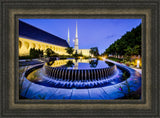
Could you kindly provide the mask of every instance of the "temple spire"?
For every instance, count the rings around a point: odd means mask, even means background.
[[[68,30],[68,43],[70,46],[70,38],[69,27]]]
[[[78,47],[79,49],[78,44],[78,32],[77,21],[76,23],[76,32],[74,45],[75,52],[78,53]]]
[[[77,22],[76,23],[76,38],[78,38],[78,33]]]

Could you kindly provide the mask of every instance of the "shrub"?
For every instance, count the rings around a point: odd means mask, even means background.
[[[40,58],[38,57],[43,56],[43,50],[32,48],[30,50],[30,58]]]

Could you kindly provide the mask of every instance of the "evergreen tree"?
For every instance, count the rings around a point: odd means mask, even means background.
[[[94,55],[96,58],[99,54],[98,47],[93,47],[91,48],[90,49],[90,54]]]
[[[72,55],[74,51],[73,47],[68,47],[65,49],[68,54],[71,55]]]

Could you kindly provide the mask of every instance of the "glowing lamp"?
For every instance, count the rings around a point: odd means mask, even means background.
[[[139,68],[140,60],[137,60],[137,68]]]

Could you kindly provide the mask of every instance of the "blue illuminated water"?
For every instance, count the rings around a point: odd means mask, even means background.
[[[25,73],[24,75],[21,79],[24,79],[23,87],[22,86],[23,90],[21,94],[21,95],[27,98],[34,99],[43,99],[40,97],[44,97],[46,99],[114,99],[121,98],[127,94],[128,94],[128,85],[130,85],[130,92],[135,91],[141,87],[141,74],[130,68],[123,65],[118,64],[115,66],[119,67],[115,73],[111,76],[109,78],[99,79],[91,81],[65,81],[61,79],[52,78],[48,77],[43,74],[43,68],[40,68],[33,71],[28,75],[26,75],[27,79],[25,79]],[[103,67],[101,66],[100,65],[104,63],[100,61],[99,61],[99,67]],[[30,71],[34,67],[31,67],[30,70],[26,71],[26,73]],[[97,67],[98,67],[98,64],[91,64],[93,65]],[[130,74],[127,76],[126,72]],[[85,68],[88,68],[85,64]],[[109,67],[111,65],[109,64],[108,64]],[[30,86],[29,90],[28,86]],[[104,64],[107,65],[106,63]],[[79,64],[82,65],[84,64]]]
[[[85,60],[85,62],[81,60],[68,60],[68,62],[66,62],[66,64],[59,66],[55,66],[59,68],[72,69],[81,69],[79,70],[84,69],[94,69],[105,68],[109,67],[109,63],[104,61],[98,60]],[[50,65],[51,67],[54,63],[53,61],[52,65]]]
[[[78,68],[76,68],[76,63],[74,63],[73,67],[67,67],[67,69],[91,69],[104,68],[109,67],[108,64],[107,64],[103,61],[98,61],[97,66],[95,63],[93,66],[89,63],[83,63],[79,62],[78,64]]]

